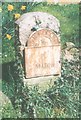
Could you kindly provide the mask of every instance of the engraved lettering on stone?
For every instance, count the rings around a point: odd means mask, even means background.
[[[27,78],[41,76],[50,75],[59,74],[60,72],[60,62],[59,64],[60,56],[60,46],[58,38],[55,33],[54,33],[50,30],[46,29],[43,29],[39,30],[35,32],[30,36],[28,41],[28,45],[25,49],[25,59],[26,63],[25,61],[26,67],[26,76]]]

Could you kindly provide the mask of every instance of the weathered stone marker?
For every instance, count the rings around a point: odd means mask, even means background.
[[[26,78],[36,77],[38,76],[42,76],[51,75],[60,74],[60,45],[57,35],[52,31],[48,29],[41,29],[35,32],[29,37],[27,47],[25,47],[25,66],[26,74]]]
[[[51,15],[47,13],[41,12],[30,12],[21,16],[16,22],[16,23],[19,28],[17,32],[19,32],[19,40],[21,44],[20,47],[20,51],[22,56],[24,60],[25,73],[25,77],[26,79],[31,78],[42,77],[47,76],[60,75],[61,73],[61,63],[60,59],[61,51],[60,36],[59,31],[60,25],[58,19]],[[23,53],[24,50],[24,55]]]

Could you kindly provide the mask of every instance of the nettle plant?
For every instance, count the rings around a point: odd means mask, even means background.
[[[79,116],[79,104],[80,106],[79,99],[79,66],[79,58],[77,57],[72,61],[69,62],[63,59],[62,62],[61,78],[60,76],[54,83],[54,85],[43,93],[41,93],[38,87],[39,86],[34,86],[31,88],[27,87],[29,86],[24,86],[22,81],[23,79],[23,70],[21,67],[22,62],[21,61],[20,57],[18,57],[16,62],[16,66],[18,69],[15,80],[16,82],[16,91],[17,89],[15,96],[15,108],[17,112],[17,116],[19,117],[30,118],[56,118],[54,117],[61,118],[78,118]]]

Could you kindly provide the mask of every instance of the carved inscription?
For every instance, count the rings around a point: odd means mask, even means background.
[[[32,34],[32,37],[31,35],[28,42],[28,46],[35,47],[47,46],[58,45],[59,43],[59,41],[57,35],[52,31],[47,29],[43,29],[41,30],[40,30]]]
[[[52,46],[54,47],[49,47],[35,48],[29,49],[31,48],[25,48],[25,62],[26,74],[26,78],[28,78],[40,76],[52,75],[56,74],[60,74],[60,62],[59,64],[60,58],[60,47],[58,46],[59,47],[55,46],[57,47]]]
[[[43,30],[39,30],[31,35],[29,38],[27,47],[25,47],[25,66],[26,78],[36,77],[40,76],[44,76],[51,75],[60,74],[61,66],[59,60],[60,62],[60,46],[59,41],[57,36],[53,31],[45,29],[41,29]]]

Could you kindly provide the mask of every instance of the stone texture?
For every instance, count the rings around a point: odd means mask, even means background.
[[[66,41],[65,46],[68,50],[76,46],[75,45],[75,44],[71,42],[67,42]]]
[[[78,57],[79,59],[79,51],[76,47],[74,43],[70,42],[66,42],[63,47],[62,54],[63,52],[63,58],[68,61],[70,62],[71,60],[75,60],[75,57]]]
[[[2,118],[16,118],[16,114],[10,99],[9,100],[8,96],[6,96],[1,90],[0,93],[0,120],[2,120]]]
[[[4,107],[8,104],[11,104],[11,102],[9,98],[1,91],[0,92],[0,119],[2,116],[2,111]],[[6,110],[5,109],[5,111],[6,111]]]
[[[34,34],[30,36],[28,40],[27,47],[25,47],[25,62],[26,78],[28,78],[40,76],[53,75],[60,74],[61,72],[61,61],[60,63],[61,48],[60,41],[57,36],[53,31],[46,29],[41,29],[37,31],[33,33]]]
[[[44,92],[45,91],[51,87],[54,86],[54,80],[55,82],[58,78],[59,77],[61,76],[49,76],[47,77],[46,75],[45,77],[41,77],[29,79],[25,79],[25,77],[23,81],[24,81],[24,85],[28,85],[31,89],[31,87],[36,85],[36,87],[37,85],[40,89],[39,88],[40,92]]]
[[[7,96],[1,91],[0,92],[0,103],[1,107],[6,104],[8,103],[12,103],[11,102]]]
[[[24,14],[15,22],[16,24],[19,28],[17,32],[19,32],[20,49],[20,53],[22,54],[23,59],[25,59],[25,73],[26,71],[25,77],[27,78],[24,78],[25,83],[26,83],[31,86],[32,85],[38,85],[45,88],[46,84],[48,85],[46,86],[53,85],[54,80],[56,79],[54,76],[54,74],[59,74],[60,77],[61,72],[61,68],[60,57],[61,53],[60,36],[60,32],[59,27],[60,29],[60,24],[58,19],[52,15],[48,14],[50,13],[38,12],[29,12]],[[51,74],[52,82],[49,81],[51,80],[50,78],[45,76],[45,75],[50,76]],[[24,56],[23,54],[23,49],[25,52]],[[36,68],[37,65],[37,67],[41,69],[38,69]],[[33,77],[37,77],[38,78],[33,78]],[[37,76],[41,76],[40,78]],[[45,67],[48,66],[48,68]],[[50,65],[47,64],[49,63]],[[35,65],[36,63],[36,66]],[[43,68],[44,67],[46,68]],[[40,84],[41,83],[43,84]]]
[[[26,13],[21,16],[15,23],[19,26],[19,40],[21,44],[21,47],[22,45],[24,50],[24,46],[25,46],[27,41],[29,37],[33,32],[32,29],[33,27],[44,28],[48,28],[56,32],[59,37],[59,30],[60,26],[59,21],[56,17],[53,16],[48,13],[40,12],[28,12],[30,13]],[[37,27],[36,25],[36,21],[40,21],[40,23]]]

